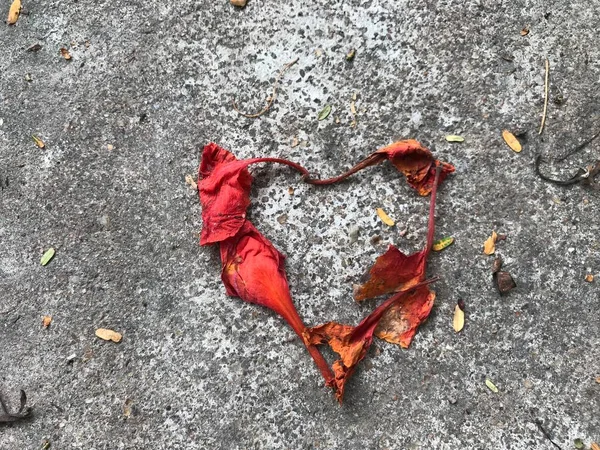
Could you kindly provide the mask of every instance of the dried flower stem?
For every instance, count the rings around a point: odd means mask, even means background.
[[[236,102],[235,97],[232,101],[233,109],[241,115],[248,118],[257,118],[269,111],[276,97],[277,93],[277,89],[281,78],[285,72],[299,60],[298,57],[293,60],[285,65],[281,70],[278,75],[273,85],[272,93],[269,97],[265,106],[263,109],[256,113],[245,113],[240,110]]]
[[[544,105],[541,123],[540,128],[538,134],[541,135],[544,129],[547,113],[548,100],[549,92],[549,61],[546,57],[545,64],[545,72],[544,93],[545,91],[544,98]]]

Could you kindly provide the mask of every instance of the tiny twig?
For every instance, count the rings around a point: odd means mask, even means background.
[[[542,156],[541,154],[536,157],[535,162],[535,169],[537,174],[541,179],[560,186],[567,186],[579,183],[582,181],[582,175],[581,171],[577,171],[579,172],[571,178],[567,180],[557,180],[549,177],[541,173],[540,168],[540,164],[542,160]]]
[[[553,445],[553,446],[560,450],[562,450],[562,448],[552,439],[550,435],[547,431],[543,426],[541,421],[539,419],[535,419],[534,421],[537,426],[547,440],[548,439]]]
[[[245,113],[240,110],[236,102],[235,97],[232,101],[233,109],[241,115],[248,118],[255,118],[259,117],[268,111],[271,107],[276,97],[277,93],[277,89],[281,78],[285,72],[299,60],[298,57],[293,60],[285,65],[281,70],[278,75],[273,85],[272,93],[268,99],[266,104],[264,108],[258,112],[253,114],[249,113]]]
[[[596,132],[592,137],[578,145],[568,152],[567,154],[560,158],[555,161],[563,161],[570,156],[580,151],[588,145],[599,136],[600,136],[600,131]]]
[[[549,82],[549,61],[546,57],[545,63],[545,67],[544,98],[544,105],[541,123],[540,128],[538,134],[541,135],[544,129],[547,113],[548,100]]]

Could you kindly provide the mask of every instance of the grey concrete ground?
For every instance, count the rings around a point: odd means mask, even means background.
[[[226,1],[24,1],[24,11],[16,26],[0,26],[3,55],[0,64],[0,388],[15,407],[20,387],[27,392],[35,413],[30,421],[0,427],[0,450],[38,449],[47,438],[55,449],[178,449],[231,448],[400,449],[557,449],[571,449],[579,437],[587,447],[600,439],[600,342],[598,281],[584,282],[587,272],[600,276],[599,193],[551,185],[534,176],[533,161],[538,151],[552,159],[599,129],[600,52],[597,37],[600,2],[593,0],[294,1],[250,0],[245,10],[236,9]],[[196,172],[202,145],[213,140],[243,157],[266,155],[292,158],[324,176],[336,174],[376,148],[402,138],[417,138],[458,168],[439,191],[437,237],[455,236],[455,246],[431,256],[428,273],[442,277],[434,310],[407,351],[378,341],[349,384],[344,405],[338,407],[299,340],[272,312],[226,296],[219,278],[218,249],[199,247],[200,206],[183,178]],[[285,167],[256,167],[250,218],[288,256],[287,269],[295,304],[309,326],[335,319],[354,324],[378,303],[354,304],[351,286],[390,242],[407,252],[423,247],[428,201],[417,196],[390,166],[369,169],[347,183],[327,188],[305,186]],[[497,295],[489,276],[492,258],[482,254],[482,243],[494,229],[509,236],[498,248],[519,287],[504,298]],[[244,110],[259,110],[280,67],[297,56],[300,60],[284,76],[273,110],[259,119],[245,119],[231,109],[235,94]],[[563,163],[544,167],[552,174],[565,177],[600,154],[600,141]],[[547,127],[541,139],[537,134],[542,108],[544,57],[550,58],[551,87]],[[523,153],[515,154],[500,139],[502,128],[527,130]],[[467,304],[466,326],[459,335],[452,330],[452,311],[459,297]],[[100,326],[123,332],[121,344],[103,342],[93,335]],[[382,206],[399,224],[386,228],[374,214]],[[54,260],[44,268],[38,261],[47,247],[57,248]],[[357,93],[358,125],[351,128],[350,101]],[[331,117],[319,122],[316,115],[327,103],[333,106]],[[464,144],[446,143],[446,134],[462,134]],[[41,316],[53,315],[52,326],[42,330]],[[46,141],[43,151],[33,144],[32,133]],[[485,386],[486,376],[500,388],[496,395]],[[359,226],[359,239],[352,243],[347,231]],[[356,59],[348,64],[343,56],[354,46]],[[68,48],[73,60],[62,59],[59,48]],[[36,42],[43,47],[37,52],[25,51]],[[2,0],[3,16],[10,2]]]

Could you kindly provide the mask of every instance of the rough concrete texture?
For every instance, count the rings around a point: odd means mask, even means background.
[[[245,9],[234,8],[228,1],[26,1],[17,26],[0,26],[3,57],[0,61],[0,388],[15,406],[19,388],[25,389],[35,410],[32,420],[0,428],[1,450],[36,449],[48,438],[55,449],[246,449],[250,448],[389,449],[539,449],[572,448],[577,437],[587,445],[600,440],[600,342],[598,281],[584,282],[587,272],[600,276],[598,193],[578,187],[563,188],[541,181],[532,171],[535,154],[557,157],[598,129],[600,62],[597,34],[600,1],[534,0],[250,1]],[[408,350],[377,341],[347,387],[345,403],[340,408],[292,331],[270,311],[227,297],[219,278],[218,249],[199,247],[200,209],[195,192],[184,183],[185,174],[195,174],[202,145],[213,140],[243,157],[262,155],[291,158],[324,176],[336,174],[379,147],[402,138],[417,138],[458,169],[439,190],[436,237],[455,236],[455,245],[430,257],[429,274],[441,276],[435,308]],[[309,326],[333,319],[355,324],[377,304],[375,300],[359,306],[351,299],[352,285],[390,242],[407,252],[423,248],[429,200],[417,196],[389,165],[369,169],[336,187],[309,187],[284,166],[256,166],[250,217],[288,258],[286,266],[296,307]],[[482,243],[493,230],[509,235],[498,247],[519,288],[501,298],[491,284],[491,257],[482,254]],[[247,119],[232,111],[231,100],[236,95],[243,110],[259,111],[280,68],[295,57],[300,59],[284,76],[273,109],[259,119]],[[543,166],[550,174],[565,177],[598,156],[600,141],[564,162]],[[548,56],[552,72],[547,128],[540,139],[537,134],[543,103],[544,58]],[[527,130],[523,153],[515,154],[500,139],[502,128]],[[452,311],[459,297],[466,302],[466,326],[459,335],[452,330]],[[93,335],[100,326],[123,332],[121,344],[103,342]],[[398,223],[392,229],[382,224],[374,212],[380,206]],[[55,260],[43,268],[39,262],[44,249],[56,247]],[[351,127],[350,101],[357,93],[358,126]],[[333,106],[331,117],[319,122],[316,115],[327,103]],[[447,133],[465,136],[464,144],[446,143]],[[49,329],[41,329],[41,315],[53,315]],[[43,151],[33,145],[32,133],[46,141]],[[500,388],[496,395],[485,386],[486,376]],[[361,230],[355,243],[347,233],[356,226]],[[347,51],[357,48],[355,61],[345,62]],[[59,48],[68,48],[73,60],[62,59]],[[130,417],[124,417],[124,403],[132,402]],[[38,52],[25,51],[36,42],[43,46]]]

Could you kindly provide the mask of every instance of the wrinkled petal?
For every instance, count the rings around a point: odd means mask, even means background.
[[[222,241],[235,235],[245,222],[246,211],[250,203],[249,197],[252,181],[252,177],[248,171],[246,161],[238,161],[232,154],[213,143],[204,147],[199,173],[201,178],[198,183],[202,208],[202,217],[203,225],[200,244],[205,245]]]
[[[410,255],[406,255],[391,244],[383,255],[379,256],[369,272],[367,281],[360,285],[355,285],[354,290],[354,297],[356,301],[361,301],[367,299],[394,292],[399,288],[407,287],[418,282],[423,278],[425,270],[425,251],[416,252]]]
[[[420,195],[425,196],[429,194],[433,187],[436,174],[436,167],[440,165],[441,169],[437,184],[442,183],[449,173],[454,172],[455,168],[451,164],[439,161],[435,159],[430,151],[415,140],[405,140],[396,142],[380,149],[375,152],[376,154],[385,155],[390,162],[401,172],[406,176],[407,181]]]
[[[284,268],[284,256],[253,225],[250,221],[246,221],[235,236],[220,243],[220,249],[222,264],[222,272],[221,276],[228,295],[238,297],[247,302],[261,305],[271,309],[281,316],[302,339],[305,327],[292,301]],[[325,360],[316,347],[312,345],[306,346],[322,374],[328,386],[333,385],[333,376]]]
[[[375,335],[381,339],[394,344],[398,344],[404,348],[408,348],[420,324],[427,319],[433,306],[436,295],[435,292],[430,290],[428,286],[423,286],[408,294],[402,302],[398,302],[391,306],[384,314],[375,330]]]
[[[414,286],[405,288],[385,301],[366,317],[356,327],[332,322],[305,330],[304,337],[306,343],[316,345],[326,343],[341,357],[332,364],[335,378],[334,383],[337,400],[342,403],[345,384],[354,372],[358,363],[364,358],[372,342],[374,332],[385,316],[389,309],[406,304],[418,304],[421,297],[429,292],[427,285],[433,282],[437,279],[435,278],[418,283]],[[410,305],[407,311],[414,311]]]

